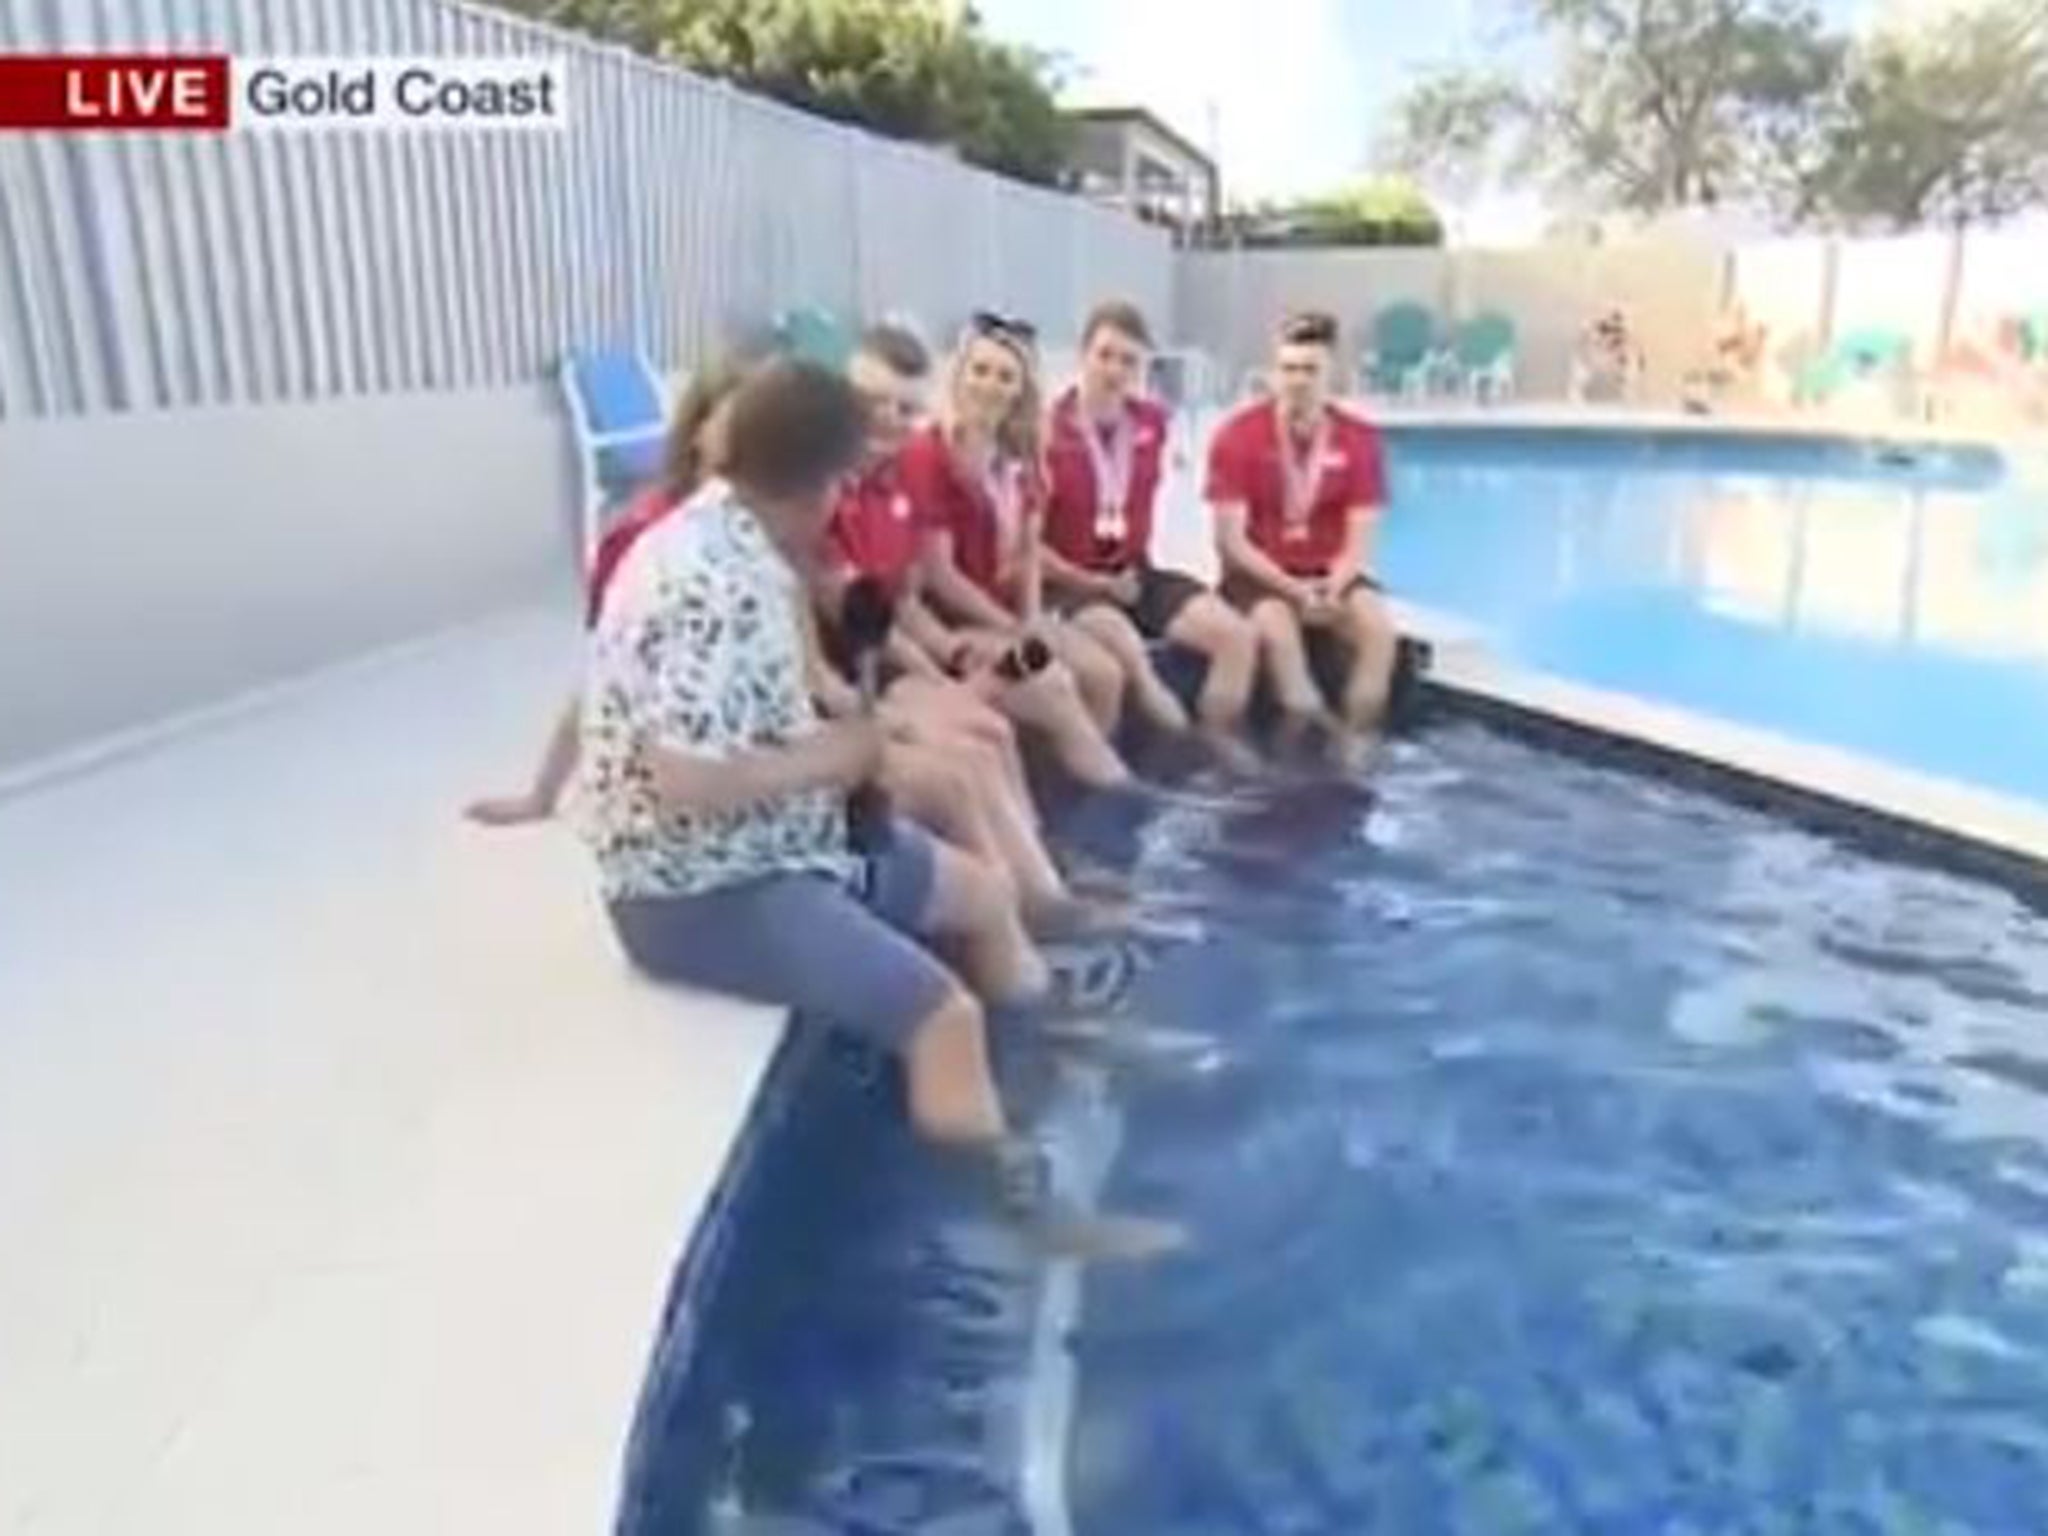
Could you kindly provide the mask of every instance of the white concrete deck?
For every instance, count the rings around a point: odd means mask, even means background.
[[[563,829],[486,833],[457,819],[465,795],[517,780],[575,666],[572,627],[529,612],[331,676],[253,713],[96,772],[0,802],[0,1531],[75,1536],[366,1536],[597,1532],[609,1519],[618,1456],[670,1268],[749,1103],[778,1027],[768,1013],[656,991],[629,978],[604,931],[583,854]]]

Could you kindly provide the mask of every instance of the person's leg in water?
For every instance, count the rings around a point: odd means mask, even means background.
[[[1044,999],[1050,983],[1049,967],[1024,928],[1009,884],[986,863],[941,843],[930,849],[930,891],[918,928],[959,956],[960,967],[979,995],[993,1004],[1014,1006]]]
[[[1175,1244],[1179,1234],[1156,1223],[1081,1216],[1061,1210],[1049,1191],[1042,1155],[1014,1135],[991,1066],[985,1006],[960,978],[910,936],[918,928],[953,939],[1006,998],[1025,995],[1042,986],[1000,887],[963,854],[943,850],[915,827],[901,822],[888,829],[883,852],[872,860],[865,898],[826,878],[805,873],[774,876],[691,896],[613,901],[612,921],[631,960],[650,975],[792,1009],[801,1017],[849,1032],[895,1052],[904,1063],[910,1120],[923,1139],[985,1159],[1001,1208],[1048,1250],[1090,1257],[1140,1258]]]
[[[882,784],[896,810],[942,839],[983,861],[1005,888],[1010,900],[1021,901],[1023,892],[1014,877],[1002,843],[988,815],[985,795],[962,759],[936,742],[898,739],[889,742],[883,757]]]
[[[986,749],[995,755],[996,768],[1013,797],[1017,810],[1034,829],[1039,823],[1013,724],[1002,714],[978,696],[968,684],[955,680],[905,676],[892,684],[885,699],[885,711],[894,711],[918,739],[927,736],[938,741],[957,739]]]
[[[1113,739],[1121,721],[1126,693],[1125,667],[1095,637],[1069,620],[1042,625],[1038,630],[1059,663],[1071,674],[1080,695],[1102,736]]]
[[[988,826],[997,858],[1013,882],[1028,921],[1060,922],[1076,915],[1077,903],[1043,841],[1027,796],[1018,797],[1004,774],[1001,752],[977,736],[964,732],[948,735],[943,725],[931,737],[933,748],[958,769]]]
[[[1082,607],[1072,618],[1072,626],[1093,640],[1118,667],[1128,691],[1147,720],[1160,729],[1177,734],[1188,730],[1191,723],[1186,710],[1154,669],[1142,635],[1127,614],[1121,609],[1099,601]]]
[[[1289,605],[1278,597],[1262,597],[1253,604],[1249,617],[1258,635],[1264,674],[1280,715],[1276,738],[1285,749],[1294,749],[1311,730],[1335,723],[1310,670],[1300,619]]]
[[[1214,594],[1206,592],[1187,601],[1164,630],[1170,642],[1200,654],[1206,660],[1206,671],[1197,702],[1197,717],[1204,730],[1219,736],[1233,736],[1242,726],[1259,666],[1261,637],[1251,621]]]
[[[1133,775],[1084,704],[1071,674],[1056,661],[1034,674],[1012,682],[988,668],[976,675],[975,684],[982,696],[1019,726],[1036,731],[1045,738],[1062,767],[1082,784],[1097,790],[1129,786]]]
[[[1360,581],[1341,598],[1337,628],[1350,651],[1341,711],[1347,727],[1356,733],[1376,730],[1383,720],[1388,702],[1398,647],[1398,637],[1380,592]]]
[[[892,742],[885,760],[884,783],[900,811],[956,847],[975,855],[998,877],[1028,923],[1058,926],[1081,920],[1087,913],[1063,879],[1033,824],[1017,806],[1002,773],[999,754],[979,737],[941,727],[928,730],[921,739]]]

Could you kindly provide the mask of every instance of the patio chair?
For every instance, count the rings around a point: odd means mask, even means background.
[[[571,351],[560,364],[560,380],[577,448],[580,487],[579,525],[584,563],[589,564],[601,532],[605,510],[626,498],[658,472],[667,428],[664,389],[645,359],[636,350]]]
[[[1497,311],[1484,311],[1457,326],[1451,352],[1458,387],[1476,403],[1493,403],[1512,397],[1516,387],[1517,335],[1513,319]]]
[[[1807,365],[1797,380],[1796,397],[1803,405],[1824,403],[1845,386],[1864,381],[1882,373],[1904,370],[1910,363],[1911,343],[1903,333],[1883,328],[1868,328],[1842,335],[1820,357]]]
[[[1361,378],[1368,392],[1412,400],[1428,393],[1433,372],[1441,366],[1444,356],[1437,344],[1438,325],[1434,314],[1420,303],[1402,302],[1380,309],[1371,325],[1372,347],[1361,360]]]
[[[2019,326],[2023,349],[2023,361],[2036,364],[2048,364],[2048,309],[2043,309],[2020,318]]]
[[[822,307],[810,306],[786,311],[776,319],[775,334],[778,345],[792,356],[835,371],[843,370],[853,351],[854,339],[850,329],[835,315]]]

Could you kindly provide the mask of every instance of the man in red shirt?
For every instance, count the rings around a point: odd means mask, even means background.
[[[1258,656],[1256,633],[1244,618],[1191,577],[1153,565],[1151,557],[1154,508],[1171,427],[1167,410],[1137,392],[1151,339],[1142,312],[1127,302],[1099,304],[1083,323],[1079,380],[1055,401],[1050,414],[1046,455],[1048,479],[1042,557],[1046,582],[1058,603],[1122,663],[1129,683],[1154,717],[1173,724],[1180,705],[1153,670],[1144,641],[1166,639],[1202,655],[1208,666],[1197,713],[1211,731],[1228,731],[1239,725],[1249,697]]]
[[[1338,331],[1333,316],[1312,312],[1292,316],[1279,330],[1270,396],[1240,408],[1219,428],[1210,445],[1205,495],[1214,513],[1225,597],[1250,616],[1258,632],[1265,673],[1278,705],[1289,718],[1302,721],[1326,714],[1314,671],[1324,670],[1343,679],[1338,710],[1347,729],[1360,733],[1377,723],[1386,706],[1397,642],[1376,581],[1369,572],[1372,536],[1386,496],[1380,436],[1369,423],[1337,406],[1330,398]],[[1311,669],[1310,649],[1325,653]]]

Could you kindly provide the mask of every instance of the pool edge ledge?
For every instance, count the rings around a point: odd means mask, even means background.
[[[1809,743],[1700,713],[1506,664],[1471,640],[1418,637],[1426,652],[1420,680],[1431,690],[1485,713],[1550,726],[1711,774],[1723,786],[1784,802],[1856,831],[1888,830],[1916,849],[1992,876],[2038,888],[2048,881],[2048,811],[2026,801],[1886,764],[1845,750]]]

